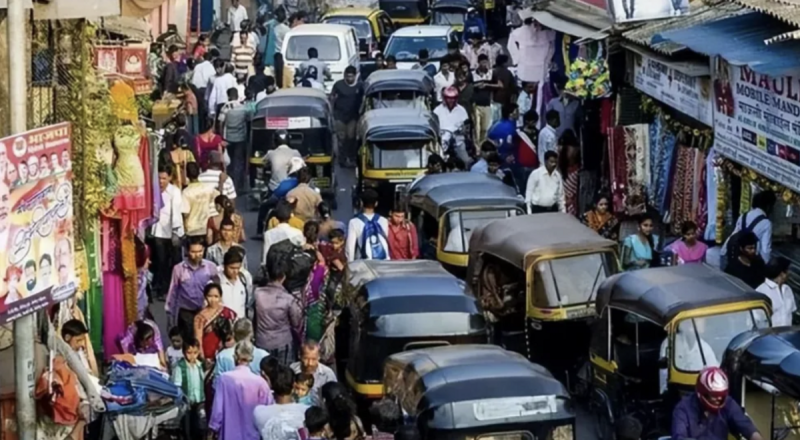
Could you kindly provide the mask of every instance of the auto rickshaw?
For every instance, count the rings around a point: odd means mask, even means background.
[[[597,415],[599,431],[604,439],[613,438],[613,425],[617,417],[634,414],[644,425],[644,439],[669,433],[669,416],[682,393],[694,391],[698,372],[707,366],[719,366],[724,352],[733,338],[745,331],[770,327],[771,303],[768,297],[754,291],[740,280],[703,264],[687,264],[679,266],[645,269],[618,274],[605,280],[598,289],[596,307],[599,317],[595,322],[592,334],[590,352],[593,388],[591,398],[593,413]]]
[[[474,173],[448,173],[423,177],[407,197],[409,217],[416,225],[420,241],[420,248],[423,258],[439,260],[450,272],[461,278],[465,277],[467,267],[470,237],[475,229],[494,220],[525,214],[525,205],[514,189],[495,178],[487,179],[490,175]],[[426,183],[428,179],[435,180],[438,184],[433,186]],[[425,191],[418,189],[419,184]]]
[[[364,83],[364,111],[383,108],[413,108],[423,110],[432,110],[431,108],[435,86],[433,79],[423,70],[379,70],[372,73]]]
[[[780,327],[742,333],[733,339],[728,346],[722,361],[722,367],[728,375],[730,390],[729,395],[743,407],[765,439],[780,440],[795,440],[800,438],[800,327]]]
[[[558,377],[566,381],[574,393],[584,392],[585,382],[578,381],[575,376],[579,368],[586,364],[592,320],[596,317],[594,305],[596,289],[603,280],[619,271],[616,242],[606,239],[582,224],[573,216],[561,213],[548,213],[513,217],[494,221],[473,231],[469,245],[469,257],[466,280],[470,292],[481,300],[482,306],[493,318],[496,342],[528,356],[532,361],[543,364]]]
[[[394,25],[387,13],[379,9],[347,7],[332,10],[326,13],[322,19],[322,23],[339,24],[352,26],[356,30],[356,35],[359,41],[359,50],[362,60],[366,60],[370,58],[372,53],[378,51],[383,51],[390,36],[394,29]]]
[[[328,99],[324,92],[311,88],[290,88],[277,91],[258,102],[256,110],[251,119],[251,128],[250,141],[252,146],[253,156],[250,160],[251,168],[251,188],[258,169],[264,169],[266,153],[277,147],[274,143],[275,131],[282,130],[288,131],[290,147],[299,151],[311,171],[313,184],[318,188],[323,196],[331,200],[332,206],[335,210],[336,185],[333,159],[335,138],[333,123],[332,110]],[[268,167],[264,172],[269,173]]]
[[[408,351],[391,356],[384,365],[384,384],[387,390],[399,403],[404,412],[415,422],[423,439],[465,440],[469,439],[560,440],[573,440],[575,431],[576,417],[566,388],[543,367],[529,362],[523,356],[492,345],[461,345]]]
[[[429,11],[429,0],[379,0],[379,9],[385,11],[390,16],[392,21],[395,26],[400,26],[419,25],[424,24],[428,17]]]
[[[469,0],[436,0],[432,2],[431,11],[431,24],[436,25],[444,25],[451,26],[460,36],[463,31],[467,19],[468,9],[473,6]]]
[[[447,345],[485,343],[488,339],[487,327],[482,312],[474,298],[464,293],[464,283],[447,273],[438,263],[430,261],[391,261],[361,260],[347,265],[348,285],[345,289],[348,304],[339,319],[340,325],[349,324],[349,349],[346,361],[346,379],[361,404],[383,397],[382,366],[386,357],[403,351],[420,348]]]
[[[439,131],[438,123],[431,112],[415,109],[378,109],[365,112],[358,124],[358,140],[362,146],[359,152],[356,187],[353,193],[353,203],[354,211],[359,212],[361,192],[368,188],[374,189],[379,195],[378,213],[385,215],[398,203],[406,185],[410,183],[425,170],[429,156],[440,150]]]

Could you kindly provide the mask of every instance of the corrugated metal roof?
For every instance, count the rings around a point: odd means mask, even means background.
[[[709,56],[721,56],[731,63],[738,65],[748,65],[760,73],[775,76],[781,76],[797,70],[800,65],[800,58],[796,57],[800,50],[800,41],[788,41],[766,46],[765,41],[777,34],[793,31],[790,26],[763,14],[754,12],[712,22],[701,24],[690,28],[667,31],[655,36],[653,40],[661,38],[684,45],[693,51]]]
[[[653,41],[653,37],[661,33],[672,30],[688,28],[700,24],[719,20],[746,13],[747,9],[735,4],[725,3],[717,6],[693,6],[689,14],[679,17],[653,21],[623,32],[622,36],[626,39],[641,45],[648,46],[657,51],[666,54],[672,54],[687,47],[670,41]]]
[[[608,29],[614,25],[606,10],[575,0],[547,0],[535,2],[534,9],[545,10],[558,17],[570,21],[598,30]]]
[[[796,27],[800,27],[800,3],[789,1],[791,0],[731,0],[734,2],[743,6],[771,16]]]

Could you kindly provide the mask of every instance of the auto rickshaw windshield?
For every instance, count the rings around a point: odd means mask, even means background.
[[[467,253],[469,250],[469,243],[474,230],[495,220],[516,216],[519,211],[512,209],[503,209],[501,210],[480,210],[458,211],[451,212],[446,215],[443,222],[443,226],[445,241],[443,249],[444,252],[459,253]]]
[[[465,10],[458,8],[450,8],[442,7],[444,8],[433,10],[433,23],[441,25],[448,25],[452,26],[457,25],[464,25],[466,16]]]
[[[399,141],[395,142],[382,142],[379,144],[374,143],[371,145],[370,168],[377,169],[422,169],[426,166],[430,152],[427,146],[427,141]]]
[[[706,366],[719,366],[725,351],[732,339],[743,332],[765,328],[771,326],[764,309],[751,309],[741,311],[687,319],[678,323],[675,339],[675,356],[671,357],[675,369],[686,372],[699,372]],[[667,340],[662,345],[662,356],[666,356]]]
[[[425,96],[417,96],[415,92],[411,91],[400,91],[396,92],[382,92],[369,98],[374,109],[387,108],[409,108],[426,109],[425,100]]]
[[[535,267],[534,280],[534,300],[536,306],[545,307],[564,306],[586,304],[595,300],[598,286],[609,276],[616,273],[616,266],[614,262],[614,254],[610,252],[602,252],[540,261]]]

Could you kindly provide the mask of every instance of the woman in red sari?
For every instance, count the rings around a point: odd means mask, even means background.
[[[221,285],[214,283],[210,283],[204,288],[204,293],[206,305],[196,316],[194,322],[195,337],[200,342],[202,350],[200,355],[208,362],[213,362],[219,349],[227,341],[222,341],[215,330],[219,326],[219,322],[226,320],[232,324],[237,317],[235,312],[223,305],[221,300],[222,296]]]

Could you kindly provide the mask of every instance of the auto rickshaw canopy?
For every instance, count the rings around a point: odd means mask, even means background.
[[[256,106],[256,110],[251,118],[252,120],[269,117],[312,117],[322,119],[327,119],[331,113],[331,108],[329,100],[323,91],[312,88],[298,87],[294,88],[281,89],[259,101]]]
[[[417,92],[428,95],[433,93],[435,87],[433,79],[423,70],[378,70],[369,75],[364,84],[365,95],[369,96],[376,93],[385,92],[395,92],[406,91]]]
[[[351,288],[358,288],[373,280],[381,278],[389,278],[404,277],[413,275],[422,276],[438,276],[445,277],[452,276],[438,262],[427,260],[357,260],[348,264],[347,269],[347,279],[348,283]]]
[[[538,258],[570,253],[597,251],[599,252],[616,250],[616,242],[604,238],[583,224],[576,217],[562,213],[547,213],[512,217],[494,221],[473,231],[469,244],[471,268],[473,261],[478,261],[481,254],[489,254],[509,263],[522,270],[527,270]],[[472,279],[469,273],[467,279]]]
[[[732,377],[743,375],[754,381],[758,381],[771,385],[782,393],[796,400],[800,400],[800,327],[779,327],[745,332],[734,338],[727,347],[722,364],[723,369]]]
[[[418,141],[426,141],[439,140],[439,127],[438,123],[430,112],[412,108],[388,108],[370,110],[364,114],[359,122],[358,136],[362,141],[377,142]]]
[[[502,180],[495,175],[483,173],[461,172],[454,172],[450,173],[443,173],[428,175],[423,177],[407,190],[407,197],[422,197],[426,196],[428,192],[442,185],[451,185],[477,183],[490,184],[502,183]]]
[[[392,372],[400,373],[398,377],[405,382],[389,388],[403,393],[399,400],[406,411],[413,416],[423,413],[429,413],[425,418],[427,427],[432,429],[451,430],[503,424],[549,421],[560,419],[571,420],[576,416],[563,404],[570,399],[566,389],[545,367],[528,362],[523,356],[492,345],[463,345],[416,350],[391,356],[385,363],[385,380],[390,382]]]
[[[607,306],[621,309],[642,317],[662,326],[667,326],[680,312],[713,306],[753,301],[760,301],[770,305],[768,297],[753,290],[741,280],[704,264],[687,264],[671,267],[645,269],[617,274],[605,280],[598,289],[596,307],[599,316]]]
[[[437,0],[432,2],[431,8],[434,9],[445,8],[462,9],[466,12],[468,8],[473,7],[473,3],[469,0]]]
[[[517,195],[516,190],[498,180],[490,183],[474,183],[443,185],[433,188],[425,194],[412,196],[410,200],[410,205],[420,209],[437,219],[450,210],[459,208],[504,207],[511,209],[518,207],[524,207],[524,203]]]

